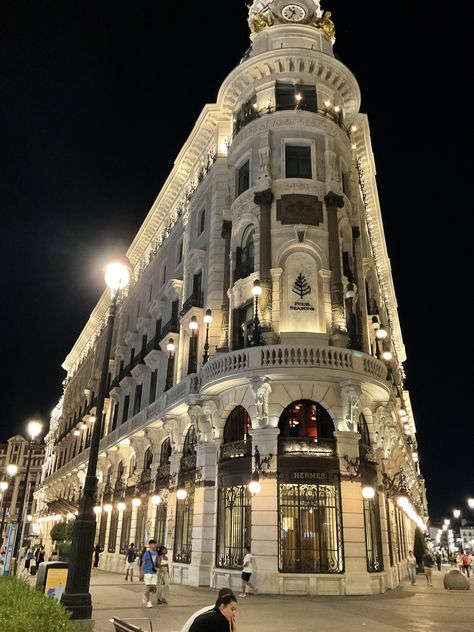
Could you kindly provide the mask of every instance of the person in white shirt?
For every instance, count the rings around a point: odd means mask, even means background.
[[[242,597],[246,597],[248,592],[250,588],[253,594],[258,592],[250,582],[250,578],[253,570],[253,558],[250,547],[245,547],[246,554],[245,554],[243,562],[243,566],[241,575],[242,583],[242,593],[238,596]]]

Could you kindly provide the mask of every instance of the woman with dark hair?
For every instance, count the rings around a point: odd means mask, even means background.
[[[191,626],[189,627],[190,620],[188,620],[182,630],[182,632],[221,632],[236,632],[236,619],[237,599],[232,590],[228,588],[220,589],[215,605],[211,610],[199,611],[192,616],[191,621]]]

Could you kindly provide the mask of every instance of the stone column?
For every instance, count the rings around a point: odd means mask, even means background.
[[[197,455],[196,464],[197,478],[194,496],[192,545],[192,560],[189,572],[189,578],[191,585],[202,586],[209,586],[211,582],[211,569],[213,565],[213,558],[216,529],[216,502],[217,451],[214,442],[198,443],[196,449]]]
[[[253,428],[251,432],[253,451],[257,445],[262,460],[272,454],[270,466],[260,477],[261,491],[252,497],[251,540],[251,550],[255,561],[254,565],[253,578],[254,583],[262,593],[279,593],[278,562],[278,485],[276,476],[279,428],[268,427],[261,429]]]
[[[344,198],[331,192],[324,197],[328,215],[329,245],[329,260],[331,271],[331,284],[330,282],[331,296],[332,328],[330,338],[330,345],[346,348],[349,340],[346,324],[344,305],[344,293],[343,288],[338,224],[338,208],[342,208],[344,204]]]
[[[230,252],[231,240],[232,222],[224,220],[223,222],[221,236],[225,240],[224,253],[224,273],[221,315],[222,319],[221,324],[221,336],[220,345],[217,350],[218,352],[227,353],[229,350],[229,300],[228,291],[231,286],[231,280],[230,276],[231,272],[230,261]]]
[[[273,199],[273,194],[270,188],[255,193],[254,198],[254,203],[260,207],[260,268],[259,272],[262,291],[259,303],[260,307],[260,319],[262,326],[263,332],[271,330],[272,316],[272,293],[271,264],[272,253],[271,248],[271,210]]]
[[[355,432],[338,431],[334,433],[337,443],[337,455],[340,461],[341,483],[341,505],[343,520],[344,561],[345,573],[345,594],[372,594],[371,579],[367,569],[364,514],[361,482],[358,469],[359,447],[360,434]]]

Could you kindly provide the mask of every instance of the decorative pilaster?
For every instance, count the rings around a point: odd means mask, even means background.
[[[331,281],[330,285],[331,295],[332,328],[330,339],[330,344],[337,346],[346,348],[349,341],[349,337],[347,331],[344,306],[344,295],[342,279],[341,258],[339,240],[338,217],[337,209],[344,206],[344,198],[330,191],[324,198],[327,210],[328,218],[329,240],[329,260],[331,271]]]
[[[273,194],[270,188],[255,193],[254,198],[254,203],[260,207],[260,268],[259,273],[262,290],[262,294],[260,298],[260,319],[263,330],[271,330],[272,312],[272,294],[271,265],[271,210],[273,199]]]

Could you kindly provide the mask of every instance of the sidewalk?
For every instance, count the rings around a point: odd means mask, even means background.
[[[474,582],[471,578],[471,591],[448,591],[443,588],[442,577],[449,567],[445,566],[442,571],[433,573],[433,588],[428,588],[423,575],[417,575],[417,585],[411,586],[407,580],[398,588],[381,595],[358,597],[301,597],[257,595],[238,600],[238,632],[300,632],[311,630],[324,632],[474,632]],[[125,582],[122,575],[95,570],[92,577],[91,589],[94,609],[95,632],[113,632],[113,627],[107,620],[115,616],[126,619],[148,617],[153,623],[153,632],[179,632],[187,617],[198,609],[214,602],[217,591],[206,588],[196,588],[178,585],[171,585],[169,605],[146,608],[142,606],[143,583]],[[146,622],[136,622],[149,632]]]

